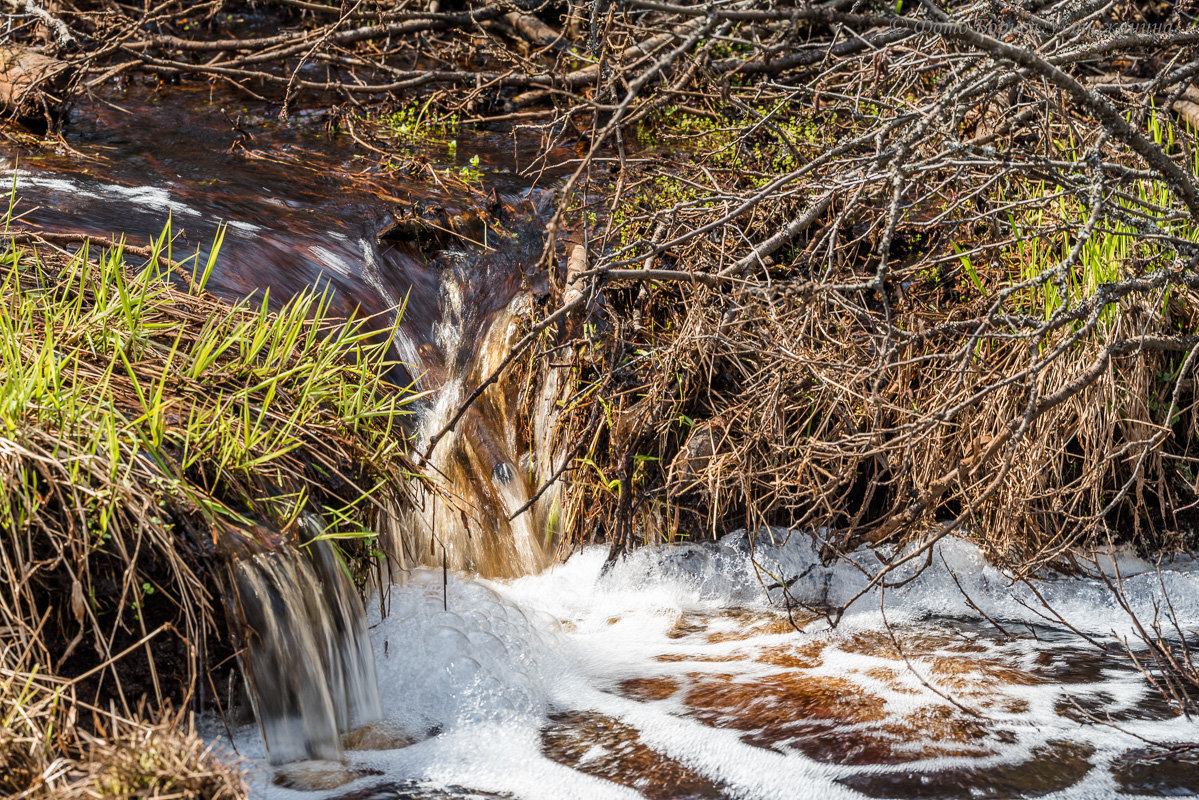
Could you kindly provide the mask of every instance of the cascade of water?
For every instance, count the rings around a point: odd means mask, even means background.
[[[380,716],[374,661],[359,600],[328,542],[319,541],[323,528],[314,515],[300,519],[308,544],[299,550],[284,546],[233,560],[234,601],[246,640],[242,660],[269,759],[276,764],[302,759],[337,759],[343,757],[341,735]],[[539,570],[547,563],[550,534],[543,499],[533,500],[538,481],[544,479],[547,465],[559,462],[519,435],[513,381],[503,379],[483,393],[441,439],[423,468],[431,482],[414,485],[415,504],[390,499],[395,512],[384,515],[380,536],[401,581],[408,569],[424,564],[472,571],[485,576],[514,576]],[[395,330],[395,348],[421,391],[429,392],[412,436],[420,453],[457,413],[466,393],[499,367],[518,336],[520,312],[528,310],[529,295],[523,293],[497,310],[465,301],[464,295],[488,264],[458,256],[436,278],[440,286],[437,314],[422,309]],[[392,305],[399,295],[387,290],[391,276],[371,241],[360,240],[364,256],[363,277]],[[555,403],[542,392],[536,399],[538,409],[552,410]]]
[[[555,530],[551,510],[558,496],[552,489],[534,497],[541,484],[553,475],[562,458],[551,455],[552,442],[537,435],[551,432],[554,423],[539,419],[542,414],[556,419],[558,395],[569,383],[556,377],[549,389],[533,398],[537,429],[521,435],[515,403],[518,389],[506,375],[482,393],[451,427],[465,396],[499,369],[519,335],[521,313],[529,306],[528,294],[518,294],[506,307],[482,319],[473,318],[474,310],[462,305],[462,275],[450,269],[443,276],[442,308],[434,342],[420,345],[417,352],[421,368],[420,387],[433,397],[414,434],[415,450],[424,452],[435,435],[439,437],[424,469],[436,485],[430,492],[418,486],[415,506],[389,521],[383,537],[402,568],[426,564],[473,572],[486,577],[515,577],[545,568]],[[464,337],[464,331],[476,331],[474,337]]]
[[[397,308],[403,312],[393,334],[399,385],[412,379],[428,397],[410,406],[421,414],[404,420],[419,452],[453,417],[466,396],[499,366],[514,342],[532,293],[546,289],[537,262],[548,195],[522,191],[483,212],[417,202],[433,193],[426,185],[407,185],[396,193],[413,199],[411,206],[384,209],[334,166],[352,162],[334,146],[304,152],[332,166],[328,171],[303,170],[268,159],[252,162],[208,145],[227,123],[205,103],[178,118],[138,114],[138,125],[105,116],[100,129],[104,166],[97,171],[39,156],[19,175],[32,226],[100,235],[119,230],[135,242],[155,239],[167,215],[187,222],[188,236],[176,230],[176,252],[195,249],[204,257],[222,219],[227,225],[224,252],[206,288],[234,302],[252,294],[278,304],[312,285],[330,289],[331,314],[376,318],[382,328]],[[328,541],[297,547],[259,529],[227,549],[230,615],[244,646],[240,657],[255,713],[272,763],[341,757],[343,733],[380,715],[375,667],[359,601]],[[404,498],[379,498],[397,509],[383,518],[379,537],[401,571],[429,564],[494,576],[515,576],[540,570],[548,561],[556,488],[533,496],[561,463],[545,438],[564,380],[555,373],[545,390],[527,396],[535,407],[518,407],[516,382],[505,378],[488,390],[443,438],[422,470],[435,488],[416,481],[417,509]],[[394,236],[379,226],[394,213],[407,225]],[[314,516],[301,521],[305,537],[312,539],[323,531]],[[281,143],[295,143],[295,132],[275,131]],[[17,179],[16,166],[0,161],[5,177]],[[520,429],[524,416],[535,418],[533,431]],[[165,137],[180,145],[162,152]]]
[[[274,765],[302,759],[339,759],[343,755],[341,735],[380,716],[375,664],[359,599],[329,543],[319,538],[324,529],[317,517],[307,514],[300,522],[309,543],[300,550],[284,547],[234,560],[234,598],[246,640],[242,663],[269,759]],[[418,505],[388,516],[381,534],[403,571],[422,563],[470,570],[489,576],[512,576],[538,571],[548,561],[549,503],[557,500],[552,491],[533,501],[536,485],[560,459],[536,446],[522,458],[514,455],[524,449],[517,434],[510,387],[503,381],[468,410],[435,451],[427,470],[437,484],[432,490],[417,487]],[[459,295],[449,292],[451,307],[439,347],[419,346],[423,385],[434,394],[430,408],[422,415],[416,437],[419,448],[444,427],[462,400],[462,388],[497,368],[516,337],[519,307],[496,313],[474,344],[472,359],[446,358],[441,353],[462,346],[454,338],[461,329]],[[551,387],[536,396],[537,409],[553,417],[556,398],[549,395],[568,383],[556,374]],[[453,373],[454,364],[465,364],[466,375]],[[553,427],[551,418],[537,424]]]
[[[326,542],[315,538],[301,551],[287,546],[234,560],[232,567],[233,602],[241,623],[244,648],[241,658],[243,670],[248,679],[251,700],[271,762],[278,764],[304,758],[337,759],[342,756],[341,735],[381,716],[374,659],[360,601],[333,548]],[[318,519],[308,516],[302,523],[311,538],[324,531]]]

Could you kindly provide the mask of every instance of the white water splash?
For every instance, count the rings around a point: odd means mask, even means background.
[[[160,187],[142,186],[130,186],[93,180],[84,180],[42,176],[19,170],[0,171],[0,181],[10,187],[15,179],[18,196],[24,188],[36,188],[77,199],[82,198],[128,204],[151,212],[160,213],[166,210],[177,216],[200,216],[200,212],[172,198],[169,190]]]
[[[348,751],[348,766],[364,777],[322,795],[270,786],[264,770],[254,792],[268,798],[324,798],[393,783],[415,796],[468,797],[467,790],[529,799],[694,796],[765,798],[1048,796],[1074,799],[1115,796],[1136,787],[1118,765],[1145,741],[1187,742],[1199,739],[1194,723],[1174,715],[1126,660],[1092,651],[1045,622],[1037,591],[1071,624],[1100,636],[1132,629],[1101,578],[1054,578],[1026,587],[987,564],[973,544],[949,538],[938,545],[928,568],[902,587],[866,593],[833,630],[818,614],[801,614],[795,631],[764,588],[776,577],[791,582],[790,594],[805,603],[842,603],[865,586],[866,577],[853,563],[821,564],[811,538],[778,531],[757,538],[753,560],[744,534],[733,534],[714,546],[687,545],[638,551],[603,574],[604,550],[592,548],[541,574],[502,584],[420,571],[382,597],[390,613],[372,612],[371,629],[385,721],[410,747]],[[1149,613],[1168,589],[1183,627],[1199,624],[1199,571],[1191,561],[1168,565],[1160,573],[1128,557],[1119,566],[1130,608]],[[654,780],[664,763],[707,790],[677,795]],[[622,765],[649,752],[659,760],[640,783],[620,774]],[[258,746],[247,729],[236,740],[250,757]],[[1008,627],[1009,637],[983,623],[981,611]],[[852,556],[858,566],[877,566],[864,550]],[[1111,715],[1112,724],[1097,724],[1087,711]],[[395,786],[370,797],[400,797]],[[895,653],[884,615],[903,651]]]
[[[38,189],[48,193],[52,200],[56,194],[67,200],[67,205],[82,200],[100,201],[106,203],[133,207],[150,214],[161,215],[168,211],[172,217],[201,218],[205,213],[175,198],[168,189],[156,186],[131,186],[92,179],[53,177],[10,168],[6,160],[0,158],[0,185],[8,188],[15,187],[15,193],[19,199],[23,190]],[[265,230],[262,226],[240,219],[228,219],[223,222],[230,228],[247,236]]]

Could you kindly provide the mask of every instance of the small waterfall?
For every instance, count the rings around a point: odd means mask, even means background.
[[[392,310],[404,309],[394,332],[397,385],[413,379],[429,397],[412,405],[421,415],[403,420],[417,452],[454,416],[465,397],[499,365],[522,330],[532,295],[546,291],[547,275],[537,264],[551,193],[523,189],[512,195],[445,197],[425,183],[389,182],[386,209],[346,170],[334,168],[321,177],[269,159],[251,161],[210,146],[228,124],[206,101],[181,123],[172,115],[141,115],[134,126],[122,115],[104,118],[101,128],[117,135],[78,146],[103,155],[97,173],[53,157],[33,157],[34,172],[21,167],[20,192],[29,208],[24,222],[48,230],[104,235],[121,230],[132,241],[152,241],[161,233],[166,213],[186,222],[189,236],[178,230],[175,247],[205,253],[221,219],[228,222],[228,244],[206,288],[232,302],[268,288],[272,304],[315,286],[329,290],[334,316],[377,317],[382,328]],[[330,542],[318,540],[324,525],[314,516],[300,520],[301,536],[285,538],[268,529],[239,530],[222,522],[214,545],[224,562],[231,633],[241,640],[240,663],[271,762],[341,758],[345,733],[380,716],[378,686],[361,603]],[[512,577],[544,568],[557,532],[556,487],[534,496],[549,477],[557,475],[563,456],[551,445],[556,406],[567,379],[552,370],[546,389],[530,389],[508,374],[479,398],[438,445],[423,468],[430,483],[413,482],[416,499],[382,496],[380,539],[402,571],[424,564],[473,571],[486,577]],[[324,163],[352,166],[352,156],[333,145],[310,151]],[[180,144],[169,154],[160,153],[164,137]],[[228,179],[211,186],[208,177],[219,172]],[[9,179],[18,177],[11,165],[1,165]]]
[[[558,401],[571,384],[567,372],[556,367],[544,388],[521,386],[511,370],[486,389],[440,439],[421,468],[428,481],[414,481],[407,497],[380,498],[390,510],[380,519],[380,541],[390,556],[391,578],[403,583],[409,570],[421,564],[471,572],[487,577],[517,577],[546,567],[560,525],[557,486],[536,495],[546,480],[560,472],[563,456],[555,445]],[[270,761],[277,765],[304,759],[342,759],[344,734],[381,717],[374,659],[360,601],[333,548],[320,538],[324,525],[311,514],[300,519],[305,544],[244,552],[232,560],[233,603],[243,631],[242,665]],[[419,285],[425,304],[408,308],[392,340],[405,369],[426,396],[411,435],[413,453],[423,453],[456,414],[469,393],[499,367],[522,333],[522,322],[532,309],[529,286],[512,282],[523,269],[510,251],[492,250],[491,255],[443,250],[448,262],[436,270],[416,262],[410,249],[383,258],[372,242],[363,239],[363,277],[389,305],[399,305],[405,278],[411,279],[409,295]],[[435,312],[427,306],[433,290],[439,295]]]
[[[330,543],[315,538],[324,530],[317,517],[309,515],[301,520],[309,541],[300,551],[287,545],[235,559],[231,565],[234,607],[241,622],[244,649],[240,660],[249,684],[251,701],[272,763],[279,764],[302,759],[341,759],[342,751],[341,735],[379,718],[381,713],[374,659],[358,595]]]
[[[509,433],[513,421],[504,417],[496,398],[500,391],[485,393],[440,440],[424,466],[434,485],[417,489],[413,506],[401,512],[384,533],[391,552],[400,554],[400,566],[406,569],[422,564],[474,572],[485,577],[513,577],[542,569],[548,560],[547,531],[535,529],[532,513],[515,514],[529,502],[531,495],[528,472],[517,467],[520,461]],[[446,381],[436,407],[422,420],[416,449],[426,447],[430,437],[443,429],[458,409],[459,380]]]
[[[403,569],[423,564],[476,573],[485,577],[516,577],[545,568],[560,527],[557,486],[537,494],[545,482],[559,474],[562,458],[555,441],[558,400],[570,384],[568,377],[551,369],[552,379],[541,391],[530,392],[507,372],[481,394],[451,427],[447,428],[469,393],[498,369],[522,333],[521,322],[532,308],[528,292],[518,293],[506,306],[481,318],[474,309],[464,305],[462,286],[468,278],[451,268],[442,274],[441,309],[433,343],[420,344],[416,351],[421,371],[419,386],[433,395],[413,437],[415,451],[425,453],[433,436],[440,436],[424,468],[434,484],[430,490],[418,491],[415,506],[393,518],[382,536]],[[528,431],[521,428],[525,416],[534,420]]]

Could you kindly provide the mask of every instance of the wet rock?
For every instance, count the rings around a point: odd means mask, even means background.
[[[414,782],[405,782],[401,783],[390,782],[331,796],[328,800],[510,800],[511,795],[477,791],[457,786],[438,786],[424,785]]]
[[[286,788],[309,791],[333,789],[363,777],[380,773],[373,771],[351,768],[337,761],[323,760],[294,762],[279,768],[275,771],[274,784]]]
[[[392,726],[382,722],[377,722],[360,727],[342,737],[343,747],[347,750],[391,750],[406,747],[416,742],[416,738]]]

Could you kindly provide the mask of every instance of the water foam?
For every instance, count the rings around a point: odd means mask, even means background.
[[[839,605],[863,590],[876,555],[863,551],[840,563],[823,564],[812,538],[775,531],[751,544],[743,534],[732,534],[714,546],[687,545],[638,551],[605,572],[603,549],[588,549],[547,572],[502,584],[420,570],[376,600],[370,622],[385,723],[412,745],[392,749],[347,751],[348,765],[363,776],[326,798],[381,784],[467,789],[522,798],[677,796],[654,782],[653,771],[668,768],[714,787],[705,796],[760,798],[910,796],[931,780],[959,787],[939,796],[1044,795],[1066,798],[1112,797],[1122,785],[1115,764],[1144,741],[1187,742],[1197,738],[1193,723],[1174,714],[1125,660],[1082,646],[1076,637],[1049,625],[1037,595],[1050,599],[1068,622],[1099,636],[1126,631],[1102,577],[1048,578],[1027,586],[989,565],[971,543],[949,538],[938,544],[926,569],[899,587],[864,593],[834,630],[817,612],[797,611],[794,629],[778,605],[785,582],[793,599],[815,606]],[[1184,627],[1199,621],[1197,570],[1187,561],[1158,570],[1123,557],[1121,585],[1132,609],[1145,612],[1170,591]],[[610,765],[648,756],[656,757],[640,782],[623,778]],[[264,771],[254,790],[266,798],[314,797],[311,793],[271,786]],[[547,745],[550,729],[575,736],[574,750]],[[253,737],[244,729],[236,738],[246,755],[255,756]],[[984,614],[1012,626],[1004,636],[983,621]]]
[[[166,188],[147,186],[130,186],[93,180],[70,179],[37,175],[18,170],[0,172],[0,180],[11,186],[15,180],[18,194],[24,188],[36,188],[75,199],[85,199],[124,203],[155,213],[161,213],[164,209],[176,216],[197,217],[201,215],[199,211],[173,198]]]

